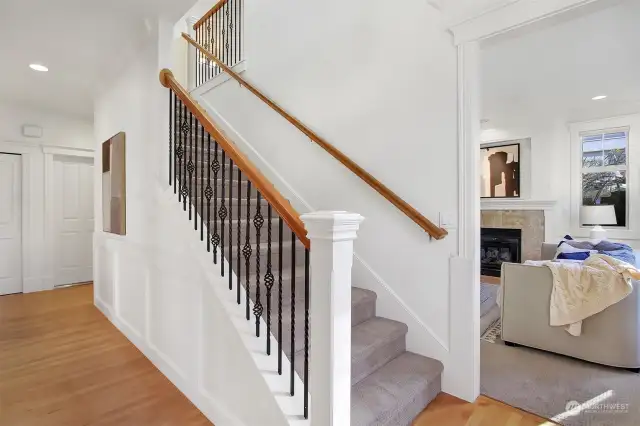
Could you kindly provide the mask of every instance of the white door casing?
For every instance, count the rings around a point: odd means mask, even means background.
[[[0,154],[0,295],[23,292],[22,261],[22,176],[21,155]]]
[[[93,196],[93,159],[79,157],[61,156],[56,155],[53,159],[52,205],[53,245],[52,264],[53,274],[53,285],[57,286],[92,281],[93,277],[93,241],[94,219]]]

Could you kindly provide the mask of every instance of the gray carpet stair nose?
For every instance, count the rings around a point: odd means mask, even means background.
[[[352,387],[351,416],[351,426],[408,426],[440,392],[443,367],[441,362],[409,352],[405,352]]]

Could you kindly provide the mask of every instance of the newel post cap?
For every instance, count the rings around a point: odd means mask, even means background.
[[[365,218],[357,213],[351,213],[343,211],[316,211],[299,216],[304,223],[307,231],[307,235],[310,240],[318,239],[336,241],[340,241],[353,240],[357,238],[357,232],[361,223]]]

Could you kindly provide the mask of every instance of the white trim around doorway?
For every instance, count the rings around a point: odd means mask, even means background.
[[[472,379],[472,388],[466,392],[465,399],[472,401],[480,394],[480,351],[479,308],[480,278],[479,256],[480,210],[480,195],[478,155],[480,146],[481,89],[480,84],[480,41],[581,7],[603,7],[615,0],[521,0],[506,3],[491,11],[450,27],[458,53],[458,185],[459,217],[458,254],[452,260],[451,293],[450,320],[452,324],[451,347],[463,346],[468,348],[469,339],[473,339],[473,349],[469,356],[474,358],[469,363],[472,367],[462,372]]]

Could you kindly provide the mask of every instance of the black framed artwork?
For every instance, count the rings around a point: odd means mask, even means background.
[[[481,146],[480,162],[481,178],[481,198],[519,198],[521,194],[520,189],[520,143],[506,143],[501,145]]]

